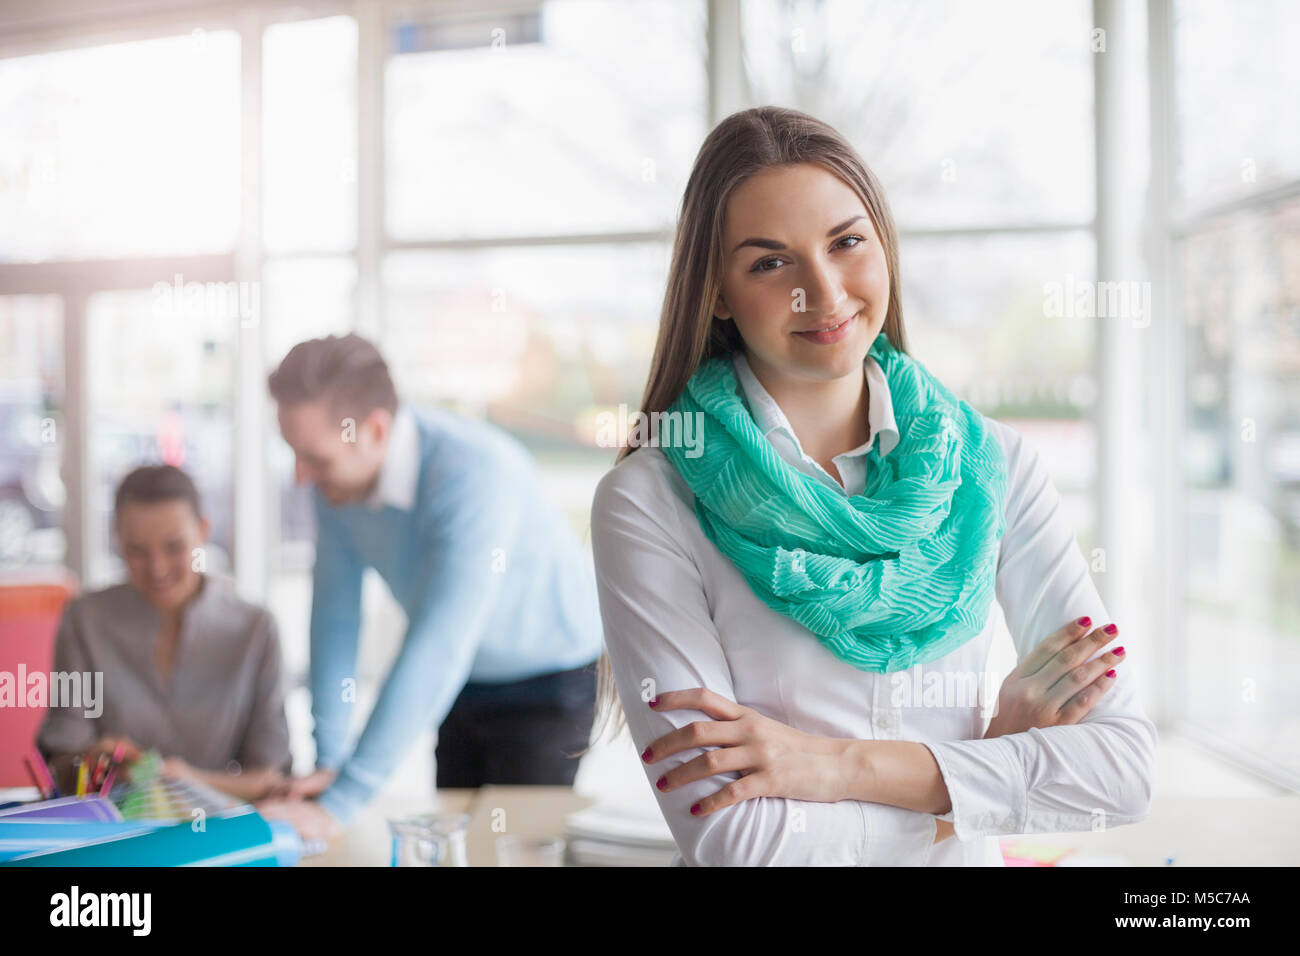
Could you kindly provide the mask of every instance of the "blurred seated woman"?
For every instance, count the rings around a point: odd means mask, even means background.
[[[203,573],[202,552],[211,527],[202,514],[196,486],[185,472],[168,464],[138,467],[123,479],[115,495],[114,523],[129,582],[79,596],[65,608],[56,642],[54,669],[57,673],[102,673],[101,699],[88,717],[85,701],[52,700],[37,745],[50,760],[62,794],[74,793],[78,757],[93,770],[102,752],[111,755],[120,742],[127,764],[149,749],[163,755],[165,775],[196,780],[245,800],[259,799],[285,779],[292,765],[281,683],[281,657],[276,626],[268,611],[237,598],[231,580]]]

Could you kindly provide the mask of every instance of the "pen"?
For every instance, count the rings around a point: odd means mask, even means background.
[[[78,766],[76,790],[76,794],[78,798],[84,797],[86,793],[86,789],[88,778],[88,764],[80,758],[78,758]]]
[[[102,785],[99,791],[100,795],[107,796],[111,791],[118,767],[123,758],[124,752],[124,743],[118,743],[115,748],[107,771]]]
[[[101,751],[95,763],[93,771],[91,773],[88,790],[98,790],[108,766],[109,756],[106,752]]]
[[[34,775],[38,776],[38,788],[44,794],[47,789],[51,798],[57,798],[59,794],[53,775],[37,747],[32,747],[27,756],[29,767]]]
[[[52,798],[44,781],[38,773],[30,755],[26,755],[24,759],[27,769],[41,796],[42,800],[47,800]]]

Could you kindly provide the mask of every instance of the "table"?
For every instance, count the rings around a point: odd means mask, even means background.
[[[1300,866],[1300,829],[1295,825],[1300,816],[1300,795],[1262,797],[1155,797],[1149,816],[1141,822],[1099,832],[1035,835],[1035,840],[1056,842],[1075,847],[1079,857],[1122,860],[1133,866]]]
[[[381,797],[361,811],[341,836],[332,841],[326,852],[303,860],[302,866],[391,866],[391,841],[387,819],[432,812],[469,812],[470,819],[466,842],[468,861],[470,866],[496,866],[495,841],[497,836],[505,833],[530,836],[563,836],[566,815],[596,802],[564,786],[528,786],[486,785],[476,789],[443,789],[425,796]]]
[[[1171,857],[1175,866],[1300,866],[1300,795],[1270,797],[1156,797],[1147,820],[1099,832],[1034,834],[1033,842],[1076,848],[1076,856],[1115,865],[1164,866]],[[565,815],[596,802],[565,787],[488,786],[475,790],[439,790],[436,797],[382,800],[368,807],[325,854],[304,860],[302,865],[331,866],[389,866],[391,861],[387,817],[440,810],[472,813],[466,846],[471,866],[495,866],[495,837],[501,832],[535,835],[563,835]]]

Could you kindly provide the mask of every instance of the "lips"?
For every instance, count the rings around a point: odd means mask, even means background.
[[[848,335],[854,321],[859,317],[860,313],[856,313],[846,318],[831,321],[813,329],[805,330],[793,333],[809,341],[819,344],[832,344],[839,341]]]
[[[854,317],[848,316],[843,318],[818,327],[800,331],[811,333],[833,331]]]

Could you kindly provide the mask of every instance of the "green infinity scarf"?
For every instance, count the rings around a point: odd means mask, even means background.
[[[997,547],[1004,531],[1005,463],[1000,443],[976,410],[955,396],[916,360],[896,350],[882,331],[868,352],[883,367],[901,439],[891,453],[881,457],[876,441],[867,454],[867,479],[863,495],[846,496],[787,464],[761,433],[743,400],[729,355],[703,361],[669,411],[702,414],[702,449],[664,442],[662,449],[695,495],[695,512],[708,538],[736,565],[763,603],[807,627],[831,652],[860,670],[888,673],[942,657],[982,631],[994,594]]]

